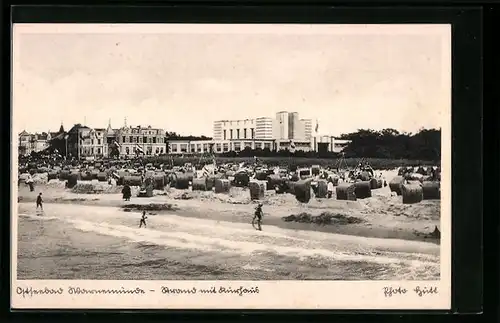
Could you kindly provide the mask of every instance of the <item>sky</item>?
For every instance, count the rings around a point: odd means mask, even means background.
[[[444,25],[228,25],[46,25],[14,25],[13,50],[13,128],[18,132],[58,131],[61,121],[68,130],[75,122],[105,129],[110,119],[114,129],[123,126],[126,118],[127,124],[157,127],[185,135],[212,135],[214,120],[241,119],[265,116],[273,117],[279,111],[298,112],[300,118],[318,119],[320,134],[337,135],[362,129],[394,128],[401,131],[414,132],[421,128],[439,128],[451,115],[451,45],[450,26]]]

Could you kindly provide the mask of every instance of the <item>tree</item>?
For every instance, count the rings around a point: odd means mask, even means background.
[[[368,129],[361,129],[356,132],[341,135],[340,138],[351,140],[351,143],[344,150],[345,156],[359,158],[359,157],[393,159],[407,159],[436,161],[440,159],[441,142],[440,138],[441,132],[435,129],[422,129],[417,133],[413,135],[410,133],[401,133],[394,129],[388,128],[380,131],[375,131]]]

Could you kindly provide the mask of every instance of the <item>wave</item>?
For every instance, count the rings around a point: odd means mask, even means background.
[[[376,256],[319,249],[313,249],[303,248],[299,246],[290,246],[263,244],[250,241],[237,241],[225,239],[224,237],[206,237],[194,234],[183,232],[168,232],[150,229],[141,229],[120,225],[104,223],[97,223],[81,220],[74,219],[70,220],[66,220],[74,225],[74,227],[82,231],[93,232],[100,234],[121,238],[125,238],[131,241],[148,244],[154,244],[168,248],[172,248],[194,250],[205,252],[231,253],[242,255],[250,255],[263,252],[270,252],[279,255],[305,260],[311,258],[323,258],[336,261],[365,262],[369,262],[386,265],[395,264],[401,265],[404,264],[411,267],[435,266],[436,262],[425,261],[421,260],[410,260],[397,257]]]

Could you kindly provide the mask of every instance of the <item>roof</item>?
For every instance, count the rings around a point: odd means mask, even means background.
[[[42,134],[34,134],[36,135],[38,140],[46,140],[48,136],[48,134],[44,132],[40,133]]]
[[[52,136],[51,140],[55,140],[64,139],[64,138],[66,134],[65,132],[61,132],[63,133],[59,133],[53,136]]]
[[[94,128],[95,131],[106,131],[106,129],[104,128]]]
[[[82,124],[75,124],[68,132],[72,133],[75,132],[76,132],[81,129],[90,129],[89,127],[81,125]]]
[[[24,130],[20,133],[19,132],[19,136],[29,136],[30,134]]]

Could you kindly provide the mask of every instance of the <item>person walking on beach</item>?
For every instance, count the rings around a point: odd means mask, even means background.
[[[334,189],[333,179],[332,178],[328,178],[327,189],[327,194],[328,198],[332,198],[333,193]]]
[[[255,222],[257,219],[257,224],[258,228],[256,228],[260,231],[262,231],[261,225],[263,213],[262,208],[263,204],[261,203],[259,203],[255,209],[254,218],[253,216],[252,223],[253,227]]]
[[[122,190],[122,196],[125,201],[130,201],[131,193],[131,189],[129,185],[124,185],[124,186]]]
[[[147,217],[146,215],[146,211],[144,210],[141,217],[140,222],[139,228],[143,227],[142,226],[143,224],[146,229],[146,221]]]
[[[43,210],[43,206],[42,193],[39,193],[38,197],[37,195],[36,203],[36,207],[37,211],[39,206],[41,209],[42,212]]]

